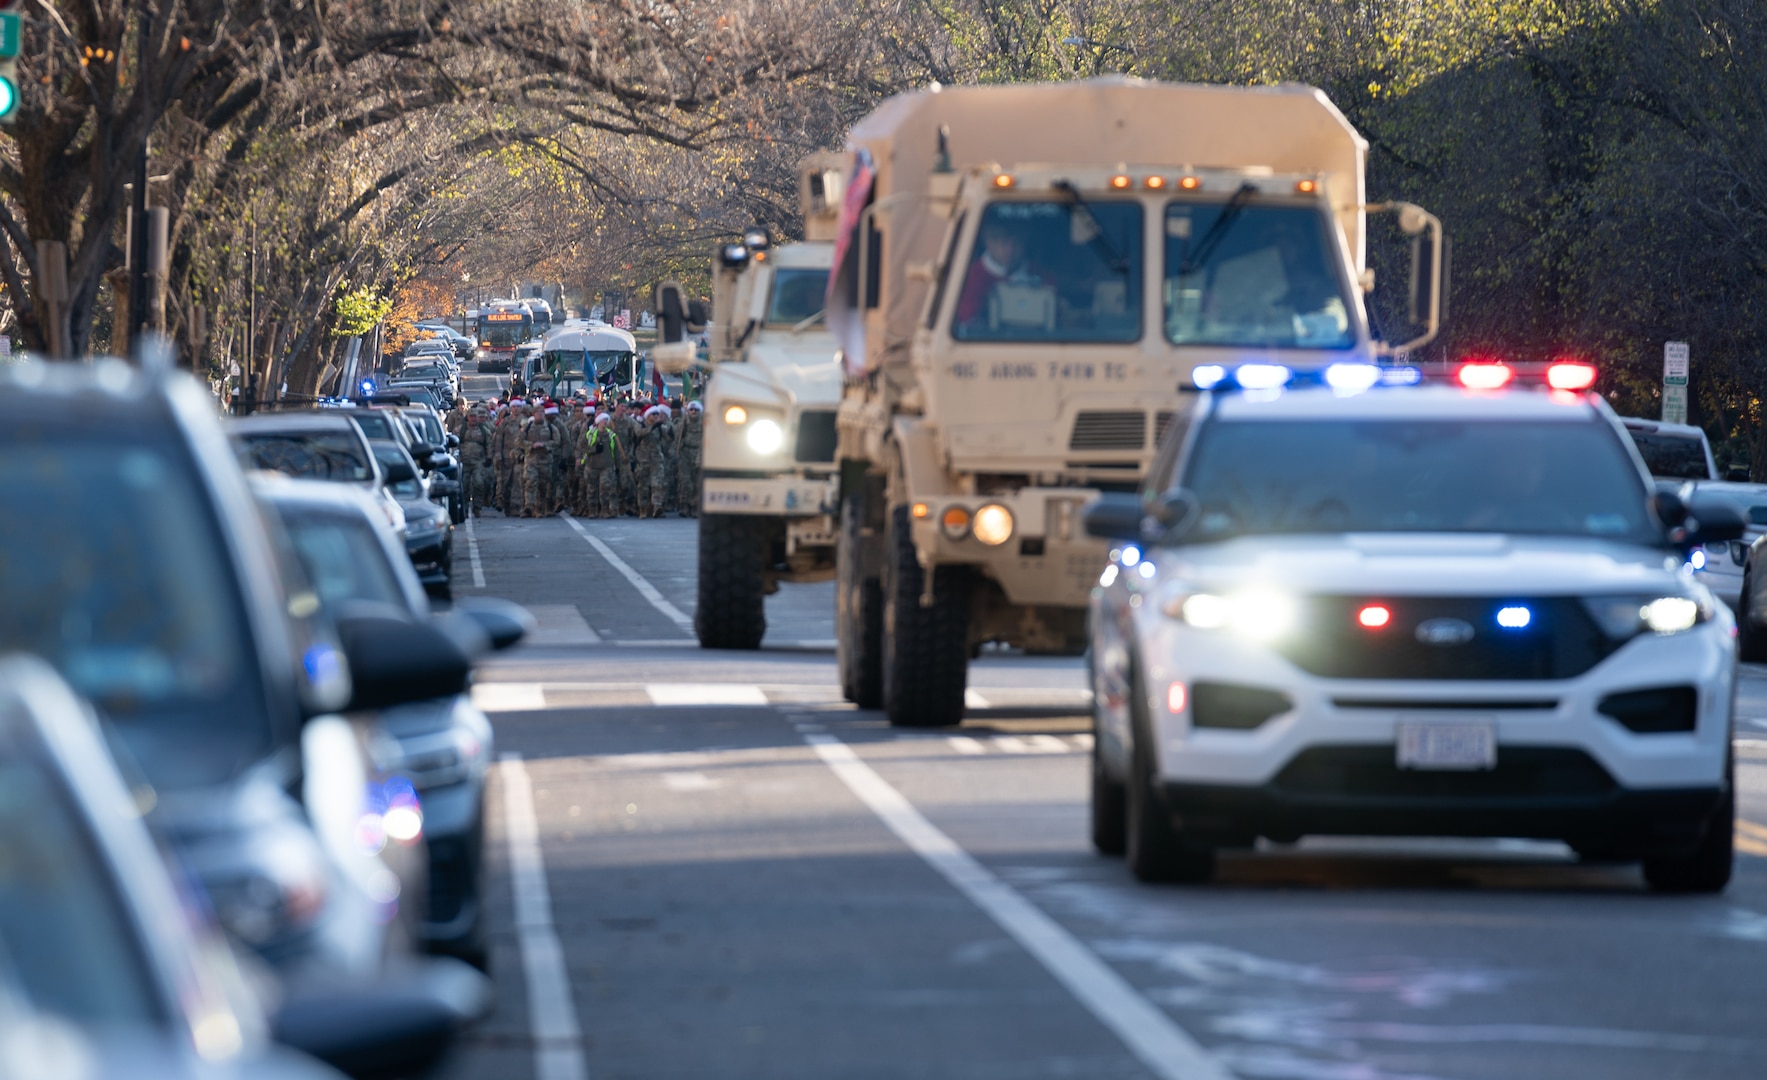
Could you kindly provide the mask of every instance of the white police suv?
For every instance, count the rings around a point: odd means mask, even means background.
[[[1092,834],[1100,851],[1124,854],[1142,880],[1207,880],[1218,848],[1323,834],[1523,837],[1564,840],[1585,858],[1641,859],[1648,883],[1662,890],[1720,891],[1731,875],[1733,806],[1731,752],[1734,617],[1688,572],[1688,551],[1741,536],[1742,520],[1725,507],[1696,522],[1676,495],[1657,492],[1626,432],[1592,386],[1591,366],[1477,363],[1439,374],[1353,363],[1305,373],[1270,364],[1196,369],[1200,394],[1169,436],[1142,496],[1105,495],[1087,512],[1087,531],[1119,542],[1093,596],[1090,628],[1095,707]]]

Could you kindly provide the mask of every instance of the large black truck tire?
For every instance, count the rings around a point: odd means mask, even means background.
[[[767,519],[748,516],[707,514],[700,521],[695,630],[703,649],[753,650],[759,648],[766,629],[764,600],[766,562],[769,552],[771,523]]]

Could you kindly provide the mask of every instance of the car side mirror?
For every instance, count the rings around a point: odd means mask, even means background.
[[[272,1019],[275,1040],[303,1051],[355,1077],[422,1075],[447,1054],[459,1032],[490,1010],[490,981],[460,960],[431,958],[401,966],[367,984],[307,984],[295,986]]]
[[[1685,529],[1688,516],[1688,509],[1684,500],[1676,493],[1669,491],[1659,491],[1653,498],[1653,508],[1656,518],[1665,529],[1669,531],[1671,540],[1679,542],[1679,538],[1674,535],[1676,531]]]
[[[473,620],[489,636],[491,648],[499,651],[512,647],[533,633],[538,627],[534,617],[526,608],[508,601],[485,597],[459,599],[454,602],[454,611]]]
[[[1695,506],[1686,542],[1690,548],[1695,545],[1725,543],[1743,538],[1746,531],[1746,523],[1741,513],[1727,505],[1707,504]]]
[[[421,460],[437,453],[441,449],[434,444],[426,442],[415,442],[410,446],[409,451],[414,458]]]
[[[459,493],[462,489],[458,483],[446,477],[436,477],[430,481],[430,493],[432,497],[449,497]]]
[[[1083,527],[1088,535],[1105,540],[1141,542],[1143,523],[1148,515],[1140,497],[1125,493],[1107,492],[1102,494],[1086,508],[1083,514]]]
[[[403,460],[383,464],[384,483],[387,487],[416,480],[417,475],[414,469]]]
[[[446,436],[445,443],[449,450],[459,448],[460,440],[457,434],[450,433]]]
[[[415,621],[392,608],[380,605],[355,605],[336,619],[338,636],[350,669],[353,691],[347,711],[376,710],[465,692],[470,684],[472,667],[470,658],[455,639],[432,625]]]

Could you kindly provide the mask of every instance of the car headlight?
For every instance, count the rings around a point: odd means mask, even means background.
[[[760,454],[769,455],[775,453],[782,447],[784,440],[784,431],[777,421],[765,417],[754,421],[749,427],[746,439],[750,448]]]
[[[1253,589],[1226,595],[1172,588],[1163,596],[1161,608],[1166,615],[1201,630],[1229,629],[1254,640],[1273,641],[1290,633],[1298,621],[1298,605],[1293,597],[1271,590]]]
[[[998,546],[1005,543],[1013,534],[1014,522],[1011,512],[1004,506],[997,504],[987,504],[976,510],[971,528],[976,539],[989,546]]]
[[[1661,636],[1687,631],[1711,618],[1714,610],[1706,602],[1682,595],[1632,595],[1586,598],[1582,602],[1592,618],[1606,635],[1615,640],[1626,640],[1647,630]]]

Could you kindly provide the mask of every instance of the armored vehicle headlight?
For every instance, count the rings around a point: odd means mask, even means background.
[[[1012,514],[1006,507],[996,504],[990,504],[982,507],[976,511],[972,527],[976,539],[987,545],[996,546],[1003,544],[1012,536],[1014,524]]]
[[[725,423],[734,426],[739,426],[747,422],[748,416],[746,409],[739,405],[731,405],[724,411],[723,418]]]
[[[747,441],[751,449],[761,454],[772,454],[780,449],[784,441],[784,433],[779,423],[771,419],[763,418],[757,420],[748,428]]]
[[[941,529],[945,536],[953,540],[960,540],[968,535],[971,523],[971,515],[966,508],[959,506],[947,507],[941,516]]]

